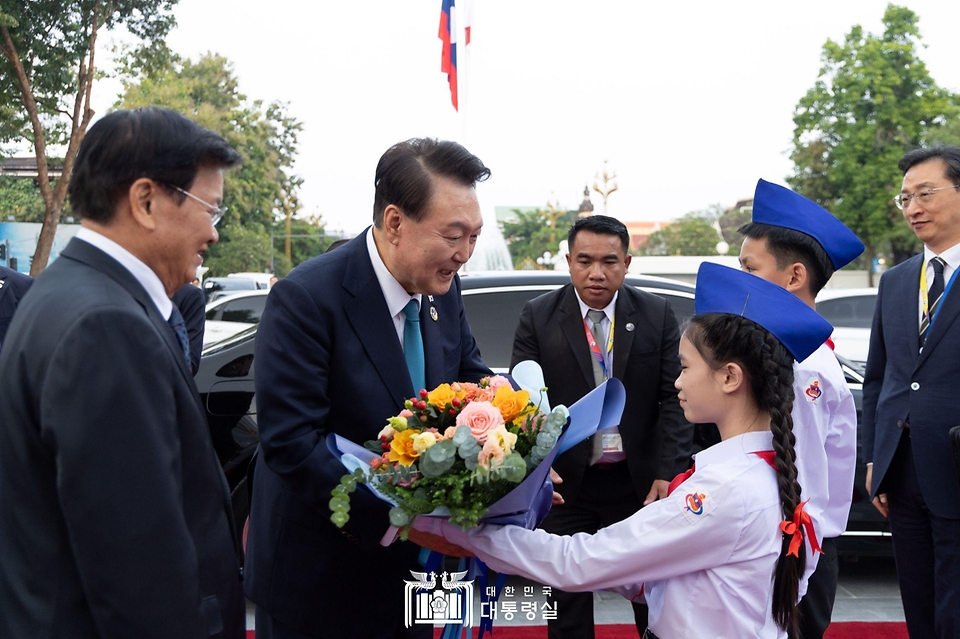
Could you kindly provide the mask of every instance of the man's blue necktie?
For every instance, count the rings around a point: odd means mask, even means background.
[[[425,388],[425,369],[423,345],[419,317],[419,304],[417,300],[411,300],[403,309],[405,317],[403,336],[404,340],[403,347],[404,355],[413,386],[415,395]]]
[[[185,326],[185,322],[183,317],[176,305],[173,305],[171,314],[168,321],[178,340],[182,349],[189,370],[191,368],[190,345],[188,335]]]

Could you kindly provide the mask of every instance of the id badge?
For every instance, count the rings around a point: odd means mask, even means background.
[[[619,453],[623,452],[622,440],[619,432],[614,432],[612,433],[602,433],[601,444],[602,442],[602,451],[604,454],[613,453]]]

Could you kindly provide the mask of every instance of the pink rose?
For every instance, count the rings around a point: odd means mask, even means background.
[[[465,425],[470,428],[471,433],[477,440],[479,444],[483,445],[487,438],[488,433],[505,422],[498,408],[486,402],[475,401],[466,405],[458,415],[456,421],[457,426]]]
[[[403,409],[399,414],[398,416],[402,418],[406,419],[413,416],[413,412],[407,409]]]
[[[493,389],[494,393],[499,387],[504,386],[512,388],[510,381],[505,377],[500,375],[496,375],[491,377],[489,381],[489,388]]]

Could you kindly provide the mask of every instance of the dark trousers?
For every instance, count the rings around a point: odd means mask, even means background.
[[[899,584],[910,639],[954,639],[960,636],[960,520],[940,517],[929,511],[917,482],[916,469],[909,433],[906,428],[885,480],[890,514],[890,523]],[[955,481],[954,477],[944,477],[944,481]]]
[[[569,535],[579,532],[595,533],[600,529],[627,518],[641,508],[642,501],[635,492],[626,462],[622,462],[605,469],[591,467],[586,469],[580,489],[573,506],[566,505],[553,508],[545,519],[541,527],[549,532],[560,535]],[[572,593],[553,589],[550,603],[556,602],[557,620],[548,620],[548,639],[594,639],[594,624],[593,593]],[[633,604],[634,614],[638,632],[642,636],[647,624],[647,606],[643,604]],[[561,483],[557,490],[563,495]]]
[[[800,616],[800,630],[802,639],[822,639],[823,635],[830,623],[837,590],[839,566],[835,538],[828,538],[823,540],[822,547],[823,553],[820,557],[816,569],[809,579],[807,592],[799,604]]]

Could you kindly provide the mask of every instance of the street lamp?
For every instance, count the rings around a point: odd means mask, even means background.
[[[553,265],[553,260],[554,258],[550,251],[545,251],[542,256],[541,256],[536,259],[537,264],[541,266],[545,269]]]

